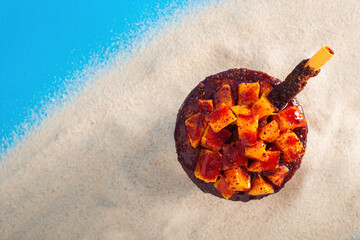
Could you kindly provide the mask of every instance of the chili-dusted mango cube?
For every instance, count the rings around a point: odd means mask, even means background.
[[[293,162],[305,153],[305,150],[301,142],[295,133],[289,130],[285,131],[287,132],[284,132],[273,142],[276,148],[283,152],[283,158],[285,162]]]
[[[235,115],[236,117],[241,115],[245,116],[249,116],[253,114],[252,113],[251,108],[245,105],[238,105],[231,107],[231,109]]]
[[[274,190],[270,183],[266,182],[260,175],[257,175],[253,183],[252,184],[251,188],[248,192],[249,195],[256,196],[268,194],[270,194],[274,192]]]
[[[275,108],[272,104],[267,98],[267,97],[263,95],[252,107],[251,109],[254,116],[258,116],[258,118],[259,120],[270,115],[277,110]]]
[[[214,132],[218,132],[230,124],[234,122],[237,118],[226,104],[222,103],[220,107],[216,109],[211,113],[207,116],[205,118],[206,121],[210,126]]]
[[[202,180],[206,182],[215,182],[219,175],[221,170],[221,154],[218,152],[213,151],[204,149],[202,149],[199,155],[198,161],[195,169],[194,173],[197,178]]]
[[[237,105],[238,106],[233,106],[231,109],[235,114],[237,118],[238,133],[238,137],[241,143],[247,146],[251,146],[255,144],[256,144],[257,138],[258,121],[257,116],[255,118],[253,115],[250,108],[248,106],[244,105],[241,106]]]
[[[280,151],[268,151],[267,153],[269,157],[268,158],[266,161],[260,161],[256,160],[254,161],[249,165],[247,169],[252,172],[258,172],[269,171],[277,168],[280,158]]]
[[[196,148],[199,146],[200,142],[201,139],[207,125],[202,116],[201,113],[198,113],[194,115],[185,120],[186,130],[187,128],[187,133],[189,137],[191,146],[194,148]]]
[[[258,82],[254,82],[256,83],[240,83],[238,86],[238,104],[241,105],[245,105],[252,106],[259,98],[260,86]]]
[[[266,96],[270,93],[273,88],[273,87],[269,82],[262,80],[259,81],[260,85],[260,96],[264,95]]]
[[[275,115],[274,118],[278,123],[281,131],[290,130],[292,130],[296,128],[305,126],[307,123],[306,119],[305,119],[304,115],[298,106],[292,106],[283,110]]]
[[[279,130],[277,121],[274,120],[272,121],[263,127],[264,128],[259,129],[258,136],[261,139],[267,142],[273,142],[280,134],[280,130]]]
[[[232,107],[234,104],[235,106],[234,101],[232,97],[231,90],[231,89],[229,85],[224,85],[215,93],[214,98],[215,104],[215,108],[216,108],[220,107],[222,103],[226,104],[228,107]]]
[[[248,160],[245,156],[244,150],[245,150],[243,145],[239,142],[237,141],[238,142],[234,142],[227,144],[225,144],[222,149],[222,169],[225,170],[234,167],[244,166],[248,165]]]
[[[228,140],[231,135],[231,132],[227,129],[225,128],[218,132],[215,132],[211,129],[208,125],[202,137],[201,142],[201,146],[202,146],[211,150],[218,151],[220,151],[225,142]]]
[[[220,175],[220,176],[216,182],[215,181],[214,186],[220,193],[224,198],[228,199],[236,192],[228,189],[229,187],[228,183],[227,183],[222,175]]]
[[[225,180],[228,184],[229,185],[228,189],[234,191],[246,191],[250,189],[251,185],[251,178],[249,174],[242,168],[240,167],[234,167],[224,171]]]
[[[266,145],[263,140],[259,140],[254,146],[250,147],[245,147],[245,156],[248,158],[260,161],[267,161],[269,157],[268,152],[266,149]]]
[[[201,100],[200,98],[199,103],[199,108],[201,113],[204,117],[211,113],[214,109],[213,102],[210,98],[210,100]]]
[[[266,176],[273,184],[279,187],[281,187],[286,176],[289,171],[289,169],[285,166],[283,165],[268,173]]]

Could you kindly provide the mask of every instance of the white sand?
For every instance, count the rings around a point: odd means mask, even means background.
[[[118,68],[99,80],[75,101],[43,124],[41,128],[3,160],[0,169],[0,239],[340,239],[351,238],[360,231],[360,124],[360,66],[360,2],[335,0],[284,1],[231,1],[209,9],[183,22],[175,29],[171,28],[133,58],[127,66]],[[309,123],[308,148],[301,168],[281,192],[262,200],[247,203],[226,201],[201,192],[188,178],[177,161],[173,138],[173,133],[177,110],[191,89],[208,75],[234,67],[245,67],[266,72],[283,80],[299,61],[314,54],[324,44],[330,45],[337,54],[310,83],[298,98],[302,103]]]

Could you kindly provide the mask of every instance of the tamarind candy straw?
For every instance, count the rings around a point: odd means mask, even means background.
[[[315,70],[317,70],[321,68],[325,63],[333,57],[334,53],[329,47],[325,45],[312,57],[309,60],[306,64],[305,67],[309,66],[311,68]]]
[[[314,55],[309,59],[305,59],[300,62],[286,78],[283,82],[278,85],[271,91],[267,97],[268,99],[278,111],[281,109],[300,92],[301,92],[306,85],[308,79],[315,76],[320,72],[320,68],[329,60],[333,57],[334,53],[329,47],[325,45]]]

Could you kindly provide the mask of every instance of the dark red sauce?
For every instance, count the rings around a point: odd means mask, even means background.
[[[213,183],[207,183],[195,177],[194,172],[200,152],[200,147],[193,149],[190,144],[186,131],[185,121],[191,114],[199,112],[199,107],[198,100],[201,99],[205,100],[214,98],[214,94],[220,89],[222,85],[226,84],[230,85],[235,102],[238,102],[237,95],[236,93],[238,84],[244,82],[256,82],[260,81],[260,85],[268,85],[275,86],[281,82],[277,79],[270,76],[265,73],[246,69],[231,69],[208,77],[192,90],[183,103],[179,110],[177,117],[175,131],[174,135],[176,144],[176,149],[178,156],[178,160],[189,177],[203,192],[212,194],[223,199],[223,197],[213,185]],[[285,163],[281,158],[279,164],[284,164],[288,167],[289,171],[284,180],[284,184],[280,187],[273,185],[275,193],[281,190],[285,183],[289,181],[301,164],[302,156],[296,160],[290,163]],[[246,202],[255,199],[260,199],[266,196],[252,196],[244,192],[236,192],[229,200]],[[308,128],[306,124],[306,126],[294,129],[293,131],[298,137],[306,149],[306,140]],[[297,105],[303,113],[303,111],[296,99],[293,99],[284,107]],[[255,179],[256,173],[248,172],[251,175],[252,183]],[[230,128],[234,127],[233,126],[227,127],[231,132],[235,132]],[[232,137],[231,136],[227,142],[231,141]]]

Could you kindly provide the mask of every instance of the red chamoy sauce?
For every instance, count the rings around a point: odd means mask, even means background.
[[[265,163],[253,159],[247,158],[244,154],[244,149],[246,148],[239,138],[237,124],[230,124],[224,128],[225,135],[220,134],[218,139],[212,139],[217,136],[213,134],[208,138],[215,144],[215,150],[211,149],[212,153],[207,155],[205,154],[206,148],[200,144],[195,148],[190,143],[185,122],[188,118],[200,112],[204,119],[207,115],[211,117],[211,112],[216,111],[215,106],[211,106],[209,99],[214,99],[216,93],[225,85],[230,86],[234,104],[238,104],[238,85],[241,83],[254,83],[258,82],[261,87],[260,94],[269,92],[272,88],[281,82],[277,79],[272,77],[262,72],[245,69],[231,69],[208,77],[197,85],[190,93],[184,101],[178,112],[174,136],[175,137],[176,149],[178,156],[178,160],[190,179],[204,192],[223,198],[218,189],[227,190],[227,183],[223,181],[219,181],[217,190],[214,186],[216,175],[218,180],[224,180],[224,171],[233,167],[242,167],[245,173],[250,175],[252,184],[259,176],[272,185],[275,193],[279,192],[284,186],[286,182],[290,180],[300,166],[303,155],[291,162],[285,162],[272,142],[267,145],[267,150],[269,149],[273,152],[269,162]],[[283,111],[291,109],[282,116],[289,119],[288,123],[294,122],[291,131],[295,133],[305,149],[308,129],[307,125],[297,126],[305,121],[303,111],[297,100],[293,99],[285,106]],[[246,202],[250,200],[262,198],[270,194],[256,196],[248,194],[248,191],[237,191],[228,199],[234,201],[241,201]],[[266,177],[272,171],[267,171],[255,172],[259,168],[267,170],[276,166],[281,166],[281,169]],[[270,180],[281,173],[281,177],[285,175],[281,185],[276,182],[272,183]],[[267,120],[260,119],[259,123],[259,127],[264,126],[272,120],[270,116]],[[209,182],[202,180],[195,176],[195,172],[210,180]],[[288,145],[294,144],[299,140],[290,138],[288,140]],[[253,92],[248,92],[245,99],[251,99],[253,96]],[[297,108],[290,108],[295,105]],[[219,142],[222,147],[218,147]],[[286,172],[281,172],[284,168]]]

